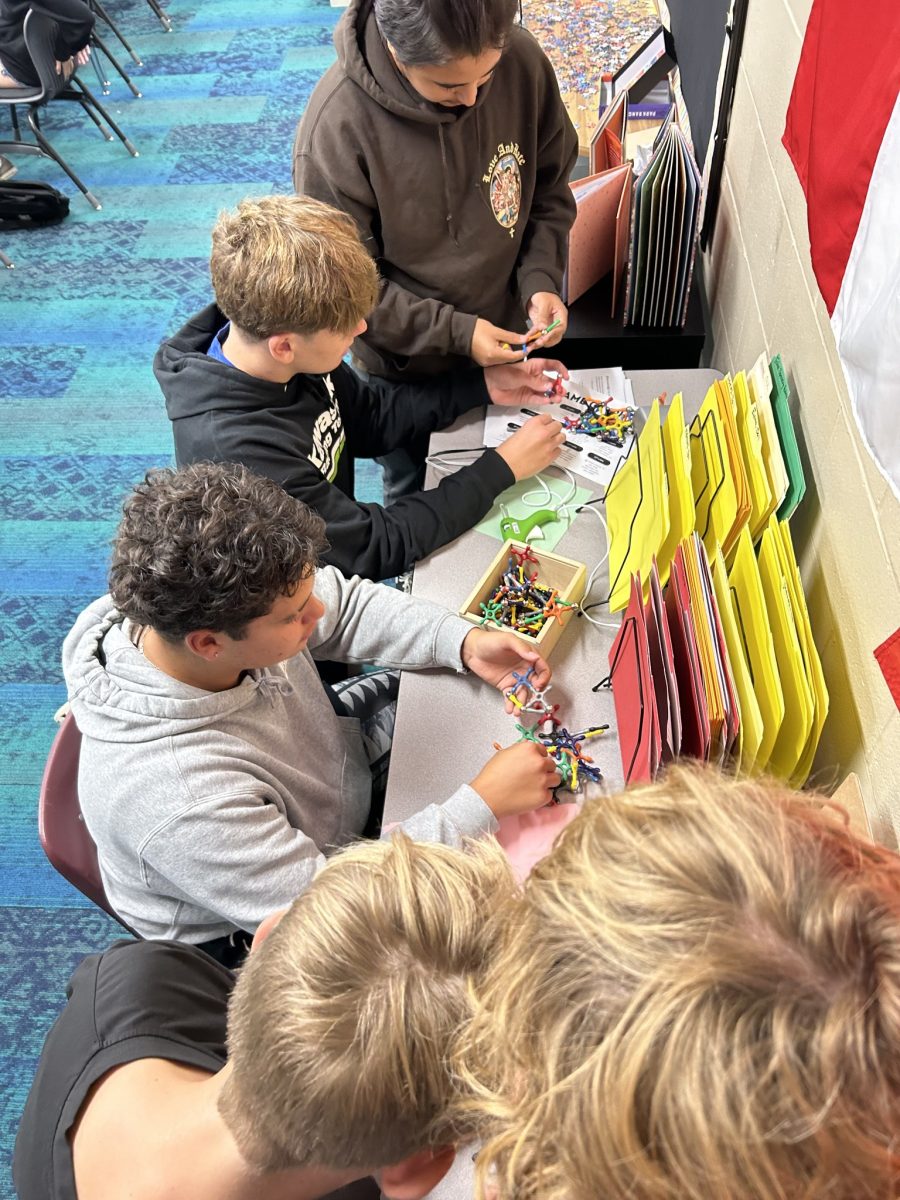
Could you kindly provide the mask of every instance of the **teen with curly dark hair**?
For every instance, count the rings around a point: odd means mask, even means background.
[[[267,913],[288,903],[308,885],[330,851],[364,832],[372,815],[371,749],[358,718],[319,678],[314,659],[379,663],[392,669],[467,668],[501,689],[513,685],[511,672],[535,664],[540,682],[550,678],[545,662],[512,634],[476,629],[445,609],[316,563],[324,541],[322,520],[274,483],[233,464],[197,466],[151,472],[126,501],[110,572],[110,592],[82,613],[66,641],[62,657],[73,713],[82,737],[78,793],[88,828],[97,845],[104,885],[114,908],[141,936],[204,944],[225,961],[233,961],[247,945],[235,932],[252,932]],[[499,752],[473,781],[443,803],[430,805],[403,825],[412,838],[451,844],[496,828],[496,817],[546,804],[557,777],[543,747],[524,743]],[[367,675],[360,691],[378,691]]]

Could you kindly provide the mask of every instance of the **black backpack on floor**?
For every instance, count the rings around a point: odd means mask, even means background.
[[[69,199],[61,192],[47,184],[37,182],[12,181],[0,183],[0,229],[25,229],[59,222],[69,214]]]

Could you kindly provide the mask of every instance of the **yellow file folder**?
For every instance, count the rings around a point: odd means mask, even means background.
[[[715,385],[724,434],[728,460],[735,489],[736,511],[735,519],[728,538],[722,545],[723,553],[728,559],[736,542],[739,532],[748,521],[751,510],[751,501],[745,467],[741,450],[736,414],[736,401],[731,376],[727,375],[722,379],[716,381]]]
[[[746,376],[750,399],[756,406],[759,420],[763,457],[770,488],[776,503],[776,508],[781,505],[787,493],[790,482],[782,452],[770,396],[771,388],[771,377],[766,355],[762,353]]]
[[[775,523],[779,536],[777,545],[782,569],[787,583],[802,654],[806,676],[812,693],[814,712],[810,734],[791,779],[793,786],[802,786],[808,778],[829,708],[829,699],[820,657],[813,639],[809,616],[788,523],[784,521]]]
[[[749,532],[745,526],[739,537],[729,575],[729,583],[737,624],[746,653],[763,726],[763,735],[758,749],[755,766],[758,771],[766,770],[785,717],[785,703],[760,573]]]
[[[636,440],[632,451],[613,479],[606,493],[606,511],[609,534],[610,612],[620,611],[628,604],[632,574],[639,574],[642,580],[649,580],[652,561],[666,538],[669,527],[669,501],[663,457],[659,404],[655,399],[646,423]],[[644,586],[644,598],[646,602],[649,584]]]
[[[751,506],[749,520],[752,540],[757,542],[768,519],[778,506],[770,485],[763,454],[763,445],[757,407],[751,397],[744,371],[735,374],[733,385],[736,407],[736,421],[742,455],[747,478]]]
[[[669,501],[669,530],[656,558],[661,587],[667,583],[671,565],[677,547],[695,528],[695,509],[691,478],[691,464],[690,441],[684,418],[682,393],[677,393],[671,403],[662,430],[664,461]]]
[[[734,755],[736,770],[745,775],[753,774],[759,749],[763,739],[763,723],[744,644],[738,627],[724,559],[720,548],[716,546],[716,552],[711,565],[711,573],[722,627],[736,691],[740,716],[739,740]]]
[[[733,479],[728,466],[727,452],[716,390],[713,385],[709,390],[698,414],[691,423],[690,432],[692,486],[696,510],[696,528],[709,551],[717,544],[722,544],[732,528],[737,512],[737,503]]]
[[[793,778],[813,728],[814,705],[794,616],[793,604],[779,553],[780,535],[777,522],[773,516],[764,531],[760,542],[758,562],[759,572],[766,604],[785,705],[785,715],[770,757],[769,768],[772,773],[786,780]]]
[[[737,432],[729,385],[725,387],[725,381],[717,381],[709,390],[698,414],[691,423],[691,477],[696,510],[696,527],[710,556],[719,544],[725,557],[729,558],[741,530],[748,519],[750,508],[749,495],[738,443]]]
[[[691,452],[688,428],[684,423],[684,404],[680,391],[670,405],[662,431],[662,456],[665,464],[668,489],[668,532],[656,558],[661,586],[666,586],[674,555],[680,543],[691,534],[695,521],[694,490],[691,486]]]

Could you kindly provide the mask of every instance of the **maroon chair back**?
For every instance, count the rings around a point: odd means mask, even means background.
[[[38,829],[41,845],[52,866],[82,893],[120,923],[124,924],[112,908],[105,893],[100,872],[96,847],[83,819],[77,789],[81,735],[70,712],[65,718],[55,737],[46,762],[40,790],[38,814]]]

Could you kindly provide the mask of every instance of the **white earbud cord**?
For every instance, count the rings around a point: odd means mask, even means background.
[[[540,473],[533,480],[540,488],[533,488],[521,495],[520,502],[526,508],[535,511],[545,508],[552,509],[570,524],[579,512],[592,512],[599,519],[603,529],[606,549],[603,555],[591,570],[586,583],[584,597],[578,607],[579,615],[595,627],[618,630],[619,624],[599,620],[588,613],[584,607],[598,574],[607,561],[609,554],[609,537],[606,519],[597,505],[580,505],[574,502],[577,491],[577,484],[573,474],[566,468],[557,466],[553,469],[560,471],[569,484],[569,489],[560,501]],[[442,473],[446,474],[465,464],[455,457],[450,461],[439,453],[429,457],[427,461]],[[472,462],[479,458],[483,448],[472,448]]]

